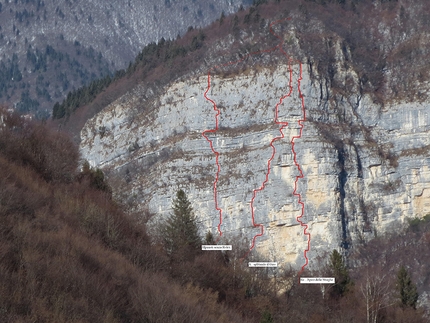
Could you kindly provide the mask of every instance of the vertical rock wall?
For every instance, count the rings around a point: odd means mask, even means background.
[[[304,124],[303,137],[295,141],[295,150],[304,175],[298,182],[298,190],[305,204],[304,222],[308,223],[311,236],[310,266],[317,265],[317,256],[341,247],[347,250],[359,241],[393,229],[411,217],[421,217],[430,212],[430,170],[429,106],[427,102],[414,104],[398,102],[383,106],[373,103],[370,98],[353,92],[347,97],[331,92],[324,79],[311,75],[308,64],[303,70],[301,89],[304,96],[308,120]],[[81,133],[81,153],[90,163],[106,171],[117,195],[141,209],[147,208],[156,215],[152,219],[152,224],[169,214],[173,197],[178,188],[184,188],[192,202],[203,233],[210,229],[216,236],[220,217],[214,206],[213,185],[216,171],[215,157],[201,132],[215,127],[215,113],[212,106],[203,96],[207,83],[207,76],[203,76],[176,82],[165,88],[161,97],[151,97],[150,90],[139,87],[105,109],[86,124]],[[260,187],[265,178],[268,160],[272,152],[270,141],[279,134],[279,125],[274,124],[274,109],[281,96],[288,92],[288,66],[280,65],[275,68],[264,68],[224,78],[214,75],[209,97],[215,101],[220,111],[220,130],[211,135],[215,148],[220,154],[220,173],[218,185],[218,200],[223,211],[222,237],[229,240],[239,236],[249,242],[260,230],[252,226],[250,203],[253,190]],[[257,238],[256,251],[261,252],[266,260],[292,264],[296,268],[304,263],[303,252],[308,242],[296,218],[301,211],[293,192],[295,178],[298,174],[291,149],[291,139],[298,134],[301,103],[297,93],[298,65],[293,65],[293,92],[280,106],[279,120],[290,123],[284,130],[285,138],[275,142],[276,152],[271,165],[269,180],[263,191],[257,193],[255,201],[255,222],[264,224],[264,236]],[[356,78],[352,71],[345,71],[345,77]]]

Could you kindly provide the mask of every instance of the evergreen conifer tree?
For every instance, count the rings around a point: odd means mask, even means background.
[[[222,12],[219,20],[219,24],[222,25],[224,21],[225,17],[225,14],[223,10]]]
[[[215,241],[213,235],[211,231],[207,231],[205,238],[205,243],[211,245],[211,244],[215,244]]]
[[[401,266],[398,272],[397,277],[397,287],[399,292],[399,296],[402,304],[405,306],[411,307],[415,309],[418,298],[417,288],[415,284],[413,283],[410,275],[404,266]]]
[[[332,254],[330,256],[330,261],[329,266],[335,279],[335,285],[332,286],[331,292],[332,296],[336,297],[343,296],[345,292],[349,290],[352,285],[352,282],[349,276],[349,274],[341,255],[337,250],[333,250]]]
[[[198,232],[198,228],[196,220],[191,204],[183,190],[179,190],[177,193],[172,205],[173,213],[167,220],[162,227],[163,241],[168,254],[172,255],[180,250],[186,251],[195,251],[200,250],[202,242]]]
[[[272,316],[270,312],[266,309],[263,313],[261,318],[260,323],[273,323],[274,321]]]

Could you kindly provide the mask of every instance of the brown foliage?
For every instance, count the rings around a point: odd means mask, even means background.
[[[45,180],[54,181],[70,181],[73,177],[77,169],[78,161],[78,149],[68,138],[64,133],[57,132],[53,131],[42,125],[31,121],[27,121],[15,114],[8,114],[5,109],[0,109],[0,115],[3,117],[4,127],[0,128],[0,150],[3,156],[23,165],[28,165],[42,176]]]
[[[0,322],[216,322],[232,322],[241,320],[236,314],[216,302],[216,294],[196,287],[182,287],[168,277],[165,256],[152,247],[143,226],[122,212],[120,206],[114,203],[105,192],[92,188],[87,182],[74,180],[72,176],[75,170],[65,177],[63,167],[59,176],[48,177],[43,165],[54,171],[58,165],[45,162],[52,156],[46,156],[41,164],[36,163],[31,144],[12,145],[18,143],[26,143],[33,135],[33,131],[47,134],[48,130],[39,125],[25,125],[20,118],[10,118],[6,126],[0,130],[13,140],[13,144],[2,140],[0,155],[0,282]],[[41,136],[35,147],[50,147],[53,156],[61,156],[62,145],[51,145],[52,138]],[[76,159],[68,161],[71,166],[77,163]]]
[[[366,318],[366,304],[360,293],[360,287],[366,287],[366,277],[359,274],[367,270],[375,272],[369,264],[378,263],[386,276],[395,275],[395,269],[401,259],[405,263],[411,256],[417,264],[411,271],[414,277],[420,277],[419,288],[430,279],[423,262],[429,258],[428,237],[428,226],[423,222],[420,227],[401,237],[376,240],[370,245],[356,251],[357,270],[351,273],[356,287],[339,299],[328,298],[330,285],[323,291],[319,285],[298,285],[295,271],[279,272],[247,267],[247,260],[241,260],[248,247],[235,241],[235,250],[225,252],[198,252],[196,256],[185,261],[170,259],[157,246],[152,245],[144,227],[133,218],[121,212],[121,206],[115,203],[108,193],[93,188],[88,181],[77,179],[71,175],[46,178],[46,172],[25,159],[31,154],[25,150],[30,146],[14,150],[3,141],[0,153],[0,312],[0,321],[7,322],[224,322],[259,322],[263,313],[270,313],[276,322],[363,322]],[[421,310],[412,311],[401,309],[395,304],[391,306],[391,295],[378,293],[378,298],[367,298],[382,304],[377,314],[379,319],[391,322],[424,322]],[[16,142],[25,141],[27,137],[20,120],[10,117],[7,133]],[[39,147],[44,147],[51,138],[40,137]],[[320,276],[322,272],[310,272],[308,276]],[[53,145],[52,151],[63,147]],[[71,166],[77,161],[69,160]]]

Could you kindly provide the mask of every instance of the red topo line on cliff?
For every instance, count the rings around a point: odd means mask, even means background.
[[[272,154],[267,162],[267,171],[265,177],[265,179],[262,184],[258,189],[254,189],[250,205],[251,209],[252,218],[252,222],[254,227],[260,227],[260,233],[255,235],[252,240],[251,245],[247,253],[243,258],[244,260],[247,256],[252,250],[255,246],[255,240],[260,236],[264,235],[264,225],[255,223],[254,204],[257,192],[259,192],[263,190],[269,179],[271,163],[276,153],[276,149],[274,145],[273,146],[274,142],[283,138],[284,138],[284,134],[282,130],[287,126],[288,126],[288,122],[284,121],[279,121],[278,118],[279,111],[279,107],[283,102],[283,100],[291,95],[293,89],[291,84],[292,80],[292,72],[290,61],[288,62],[289,67],[289,76],[290,74],[289,89],[290,89],[289,93],[281,97],[275,107],[275,115],[274,119],[274,123],[282,126],[277,130],[281,133],[270,141],[270,145],[272,149]]]
[[[213,141],[209,139],[206,135],[206,133],[215,133],[219,128],[219,121],[220,111],[217,107],[214,101],[207,97],[207,94],[210,89],[210,70],[208,73],[208,86],[204,94],[205,99],[213,104],[213,107],[216,112],[215,119],[215,129],[205,130],[202,134],[205,139],[209,142],[211,150],[215,154],[216,158],[217,171],[216,172],[215,180],[213,185],[214,189],[214,195],[215,207],[219,214],[219,218],[218,231],[220,236],[222,236],[221,226],[222,224],[222,209],[218,206],[217,191],[217,184],[219,177],[220,170],[219,157],[219,152],[216,151],[213,146]]]
[[[204,94],[205,99],[213,105],[213,109],[216,111],[215,118],[215,128],[206,130],[202,132],[202,136],[209,142],[210,147],[212,151],[216,157],[216,163],[217,169],[213,186],[214,188],[214,195],[215,207],[219,214],[219,221],[218,228],[219,236],[222,236],[222,232],[221,227],[223,220],[222,213],[222,209],[219,207],[217,195],[217,184],[219,179],[219,175],[221,168],[219,162],[219,152],[214,149],[212,140],[208,138],[206,134],[209,133],[215,134],[219,129],[219,119],[221,112],[218,108],[215,102],[207,96],[207,95],[211,88],[211,71],[217,69],[215,68],[224,67],[240,63],[252,55],[256,55],[270,52],[276,50],[279,46],[279,44],[273,48],[250,53],[241,58],[241,59],[212,67],[208,72],[208,85],[206,90]],[[273,23],[269,25],[271,29]],[[254,224],[253,221],[254,226],[258,226]]]
[[[219,129],[219,118],[221,113],[214,101],[207,96],[211,86],[211,71],[218,67],[224,67],[242,62],[247,58],[252,55],[271,52],[279,49],[284,56],[288,58],[289,76],[289,93],[282,96],[279,100],[275,107],[274,123],[281,126],[278,130],[281,134],[271,140],[270,145],[272,149],[272,154],[267,162],[267,171],[265,175],[265,179],[259,188],[253,190],[252,198],[250,203],[253,227],[260,227],[260,232],[253,237],[251,245],[247,253],[242,259],[246,258],[255,246],[256,239],[264,234],[264,226],[260,223],[255,223],[254,203],[257,193],[263,190],[269,179],[271,163],[276,153],[274,142],[284,138],[283,129],[288,126],[288,122],[278,120],[279,108],[285,98],[290,97],[293,89],[292,84],[292,76],[291,59],[282,48],[283,40],[273,32],[272,26],[286,19],[282,19],[271,23],[269,29],[272,34],[279,39],[279,44],[273,48],[252,53],[247,54],[239,60],[230,62],[211,68],[208,72],[208,85],[204,95],[205,99],[211,103],[216,112],[215,117],[215,128],[203,131],[202,135],[209,143],[212,151],[216,157],[217,170],[214,183],[214,193],[215,207],[219,213],[219,218],[218,231],[220,236],[222,236],[221,226],[223,221],[222,214],[222,209],[218,206],[217,191],[217,185],[221,168],[219,162],[219,153],[214,149],[212,140],[207,137],[206,133],[211,133],[215,134]],[[304,102],[304,98],[301,92],[300,84],[302,79],[302,63],[298,61],[300,68],[300,75],[298,81],[298,90],[301,101],[301,106],[303,118],[298,121],[300,128],[298,136],[293,136],[291,142],[294,163],[300,174],[295,178],[293,195],[298,197],[298,202],[301,206],[301,214],[296,217],[296,221],[304,228],[303,232],[308,238],[307,243],[307,247],[304,251],[305,263],[298,274],[300,283],[300,276],[308,264],[308,260],[307,253],[310,249],[310,233],[307,233],[308,225],[300,221],[304,214],[304,204],[301,198],[301,194],[297,192],[297,184],[299,179],[304,177],[302,170],[297,160],[297,155],[295,151],[295,140],[301,138],[303,129],[303,122],[306,121],[306,114]]]
[[[304,126],[303,124],[306,120],[306,111],[305,107],[304,98],[301,91],[302,69],[302,65],[301,61],[297,60],[299,64],[300,70],[299,77],[297,83],[297,89],[299,93],[299,97],[301,101],[302,119],[299,119],[298,122],[300,128],[299,135],[292,137],[291,142],[294,163],[300,173],[297,175],[294,182],[294,186],[293,195],[298,197],[298,203],[301,207],[300,208],[301,214],[296,217],[296,221],[303,227],[303,233],[307,238],[307,246],[303,253],[305,260],[305,264],[301,268],[298,274],[299,285],[301,275],[304,271],[309,262],[307,255],[310,249],[310,244],[311,234],[307,232],[308,228],[307,224],[303,223],[302,219],[304,215],[305,206],[300,193],[297,192],[297,188],[298,180],[305,177],[300,165],[297,161],[297,155],[295,149],[295,140],[301,138]],[[277,35],[270,29],[271,33],[280,40],[282,44],[282,39]],[[281,52],[287,57],[288,57],[287,53],[283,49],[281,45],[280,48]]]
[[[264,234],[264,226],[260,223],[256,223],[255,221],[254,204],[257,193],[263,190],[268,182],[270,173],[271,163],[276,153],[276,149],[274,145],[273,146],[274,142],[283,138],[284,138],[284,134],[282,130],[287,126],[288,126],[288,122],[283,122],[278,120],[279,111],[279,107],[282,103],[284,99],[290,96],[292,92],[292,75],[291,62],[289,58],[288,62],[289,72],[289,93],[281,97],[275,107],[274,119],[274,123],[281,126],[278,130],[280,135],[276,137],[271,140],[270,145],[272,149],[272,154],[267,162],[267,170],[265,175],[265,179],[261,185],[258,189],[254,189],[253,192],[250,204],[251,209],[252,221],[253,227],[260,227],[260,233],[256,234],[251,241],[251,245],[247,253],[243,258],[246,258],[248,254],[252,251],[255,246],[256,239]],[[282,41],[280,37],[273,32],[272,25],[284,20],[285,19],[272,22],[269,26],[269,30],[273,35],[279,39],[279,44],[274,48],[276,49],[278,48],[284,53],[282,50]]]
[[[298,274],[299,284],[300,282],[300,275],[304,272],[305,268],[308,264],[309,261],[307,255],[310,249],[310,244],[311,234],[307,231],[308,225],[302,222],[302,218],[304,214],[304,209],[305,207],[301,197],[301,193],[297,193],[297,186],[298,180],[304,177],[303,172],[297,160],[297,155],[295,149],[294,150],[295,144],[295,139],[301,139],[304,126],[302,122],[306,121],[306,113],[304,101],[304,98],[301,92],[300,84],[302,79],[302,65],[300,62],[300,75],[298,81],[298,88],[299,96],[301,100],[301,106],[303,115],[303,119],[299,119],[298,123],[300,127],[299,134],[298,136],[293,136],[291,141],[293,156],[294,154],[294,162],[300,174],[295,178],[293,195],[298,196],[298,202],[301,206],[301,214],[296,217],[296,221],[300,223],[303,228],[303,234],[307,236],[307,246],[304,252],[305,264],[301,268]]]

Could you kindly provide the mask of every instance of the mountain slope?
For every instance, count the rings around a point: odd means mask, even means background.
[[[247,263],[239,259],[247,250],[238,240],[229,240],[235,247],[230,251],[203,251],[197,248],[172,254],[147,235],[145,224],[122,211],[123,204],[113,201],[100,170],[93,171],[86,166],[77,171],[78,151],[65,134],[47,129],[45,125],[29,121],[0,109],[0,280],[0,321],[5,322],[101,322],[105,323],[134,322],[226,322],[258,323],[274,321],[291,323],[333,321],[356,323],[363,322],[371,315],[381,317],[390,322],[428,322],[428,317],[422,307],[428,307],[427,287],[430,274],[426,263],[430,254],[429,217],[412,221],[409,230],[388,239],[379,237],[374,244],[361,247],[350,261],[357,264],[348,270],[354,285],[340,299],[318,286],[298,284],[297,272],[282,267],[263,270],[259,268],[247,268]],[[394,282],[399,264],[403,264],[412,277],[412,286],[418,285],[419,297],[417,309],[402,306],[398,301]],[[306,271],[311,276],[323,275],[332,276],[333,271],[323,262],[316,272]],[[372,292],[361,294],[370,283],[379,292],[374,299]],[[368,311],[369,300],[381,307]]]
[[[77,172],[78,156],[77,148],[65,135],[6,112],[0,108],[0,281],[0,321],[5,322],[145,322],[255,322],[250,315],[246,317],[217,302],[217,292],[172,278],[169,271],[174,264],[168,261],[165,254],[152,244],[143,225],[123,212],[119,204],[114,202],[109,194],[93,183],[91,170]],[[212,260],[211,264],[222,270],[222,266]],[[205,266],[200,258],[200,267]]]
[[[18,104],[17,109],[24,113],[42,110],[46,116],[46,111],[51,109],[54,102],[63,98],[68,91],[86,84],[90,81],[111,74],[116,70],[126,67],[144,45],[162,38],[176,38],[178,34],[183,34],[189,26],[204,26],[220,17],[222,11],[229,13],[237,10],[243,1],[194,1],[190,0],[170,1],[143,1],[131,0],[125,3],[116,0],[104,1],[84,1],[76,0],[62,1],[21,0],[0,2],[0,40],[1,54],[0,103]]]

